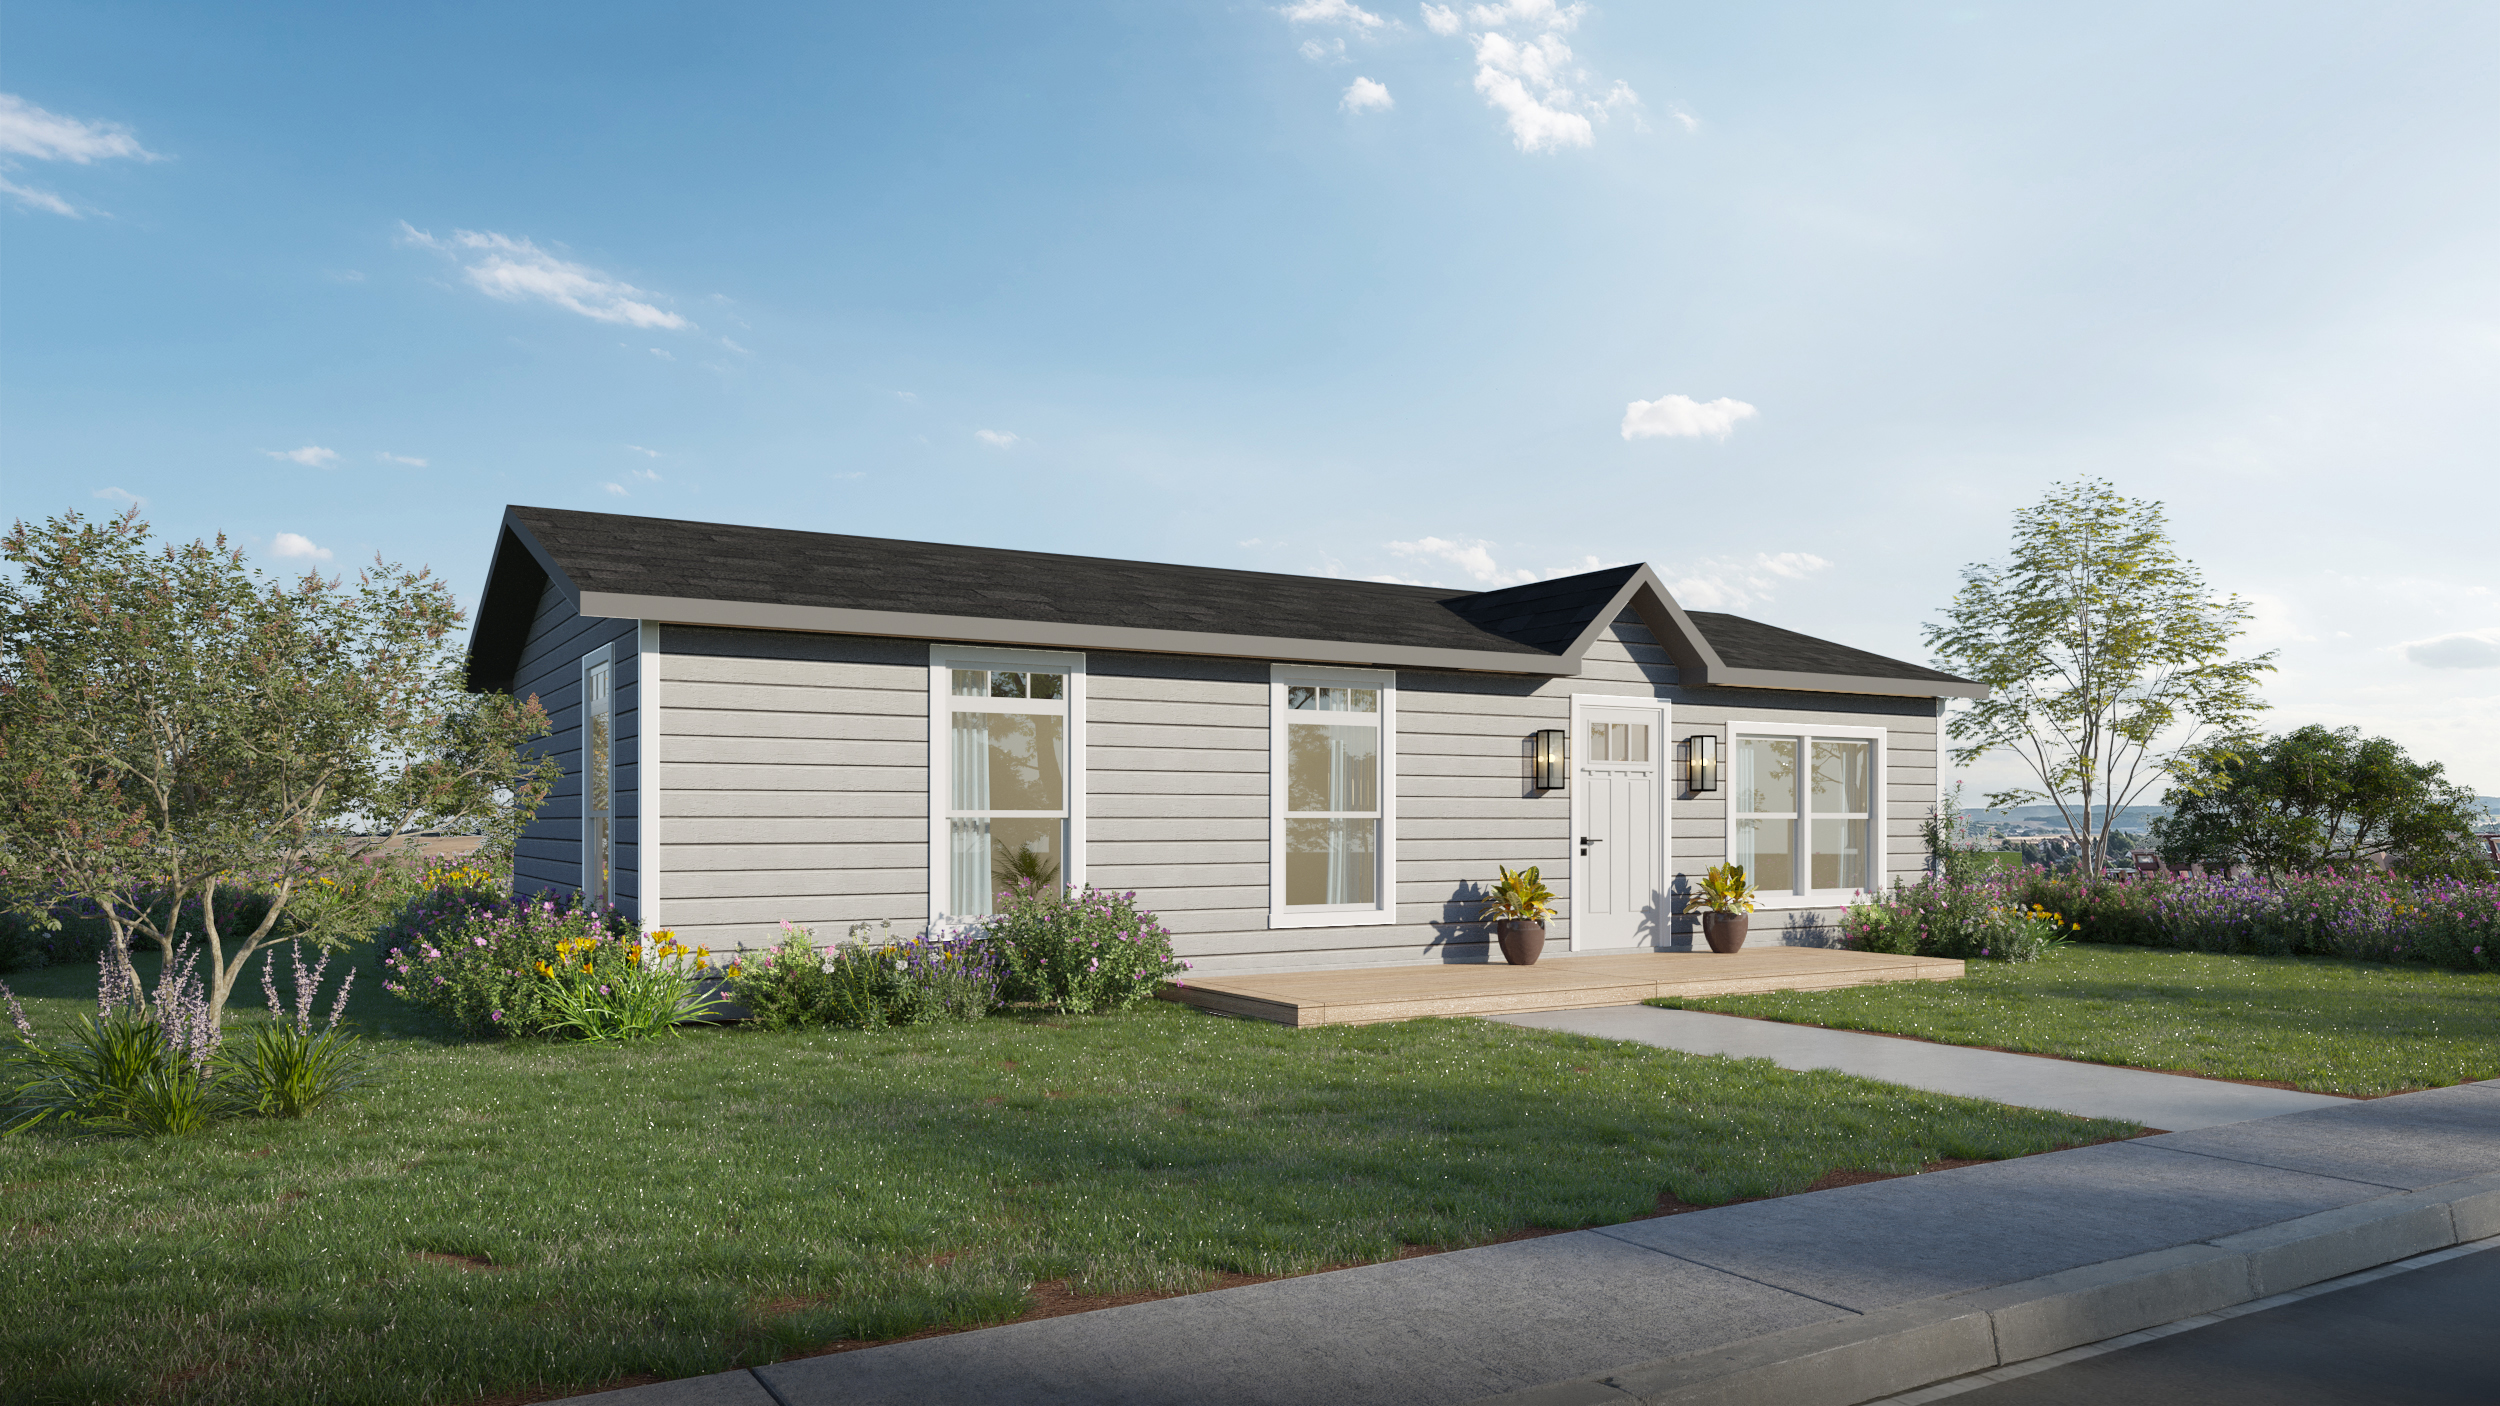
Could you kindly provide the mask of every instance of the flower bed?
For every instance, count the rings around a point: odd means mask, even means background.
[[[1844,944],[1864,950],[1956,957],[2028,957],[2038,950],[2019,929],[2030,923],[2048,938],[2240,954],[2330,956],[2364,960],[2419,962],[2460,971],[2500,968],[2500,881],[2414,880],[2372,869],[2336,870],[2278,878],[2231,879],[2190,874],[2092,881],[2031,869],[1958,880],[1934,879],[1896,886],[1887,896],[1855,902],[1842,921]]]

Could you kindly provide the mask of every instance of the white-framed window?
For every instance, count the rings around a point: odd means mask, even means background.
[[[603,646],[582,658],[582,733],[581,748],[582,846],[581,891],[587,899],[600,904],[614,903],[614,789],[613,646]]]
[[[1395,876],[1395,672],[1279,665],[1271,666],[1271,776],[1270,927],[1311,927],[1393,923],[1396,919]]]
[[[930,675],[930,914],[933,923],[977,917],[995,911],[996,897],[1021,875],[1060,888],[1084,883],[1084,658],[1083,654],[932,645]]]
[[[1727,859],[1743,866],[1767,907],[1841,904],[1854,892],[1875,892],[1886,880],[1884,729],[1764,720],[1734,720],[1729,723],[1727,767]]]

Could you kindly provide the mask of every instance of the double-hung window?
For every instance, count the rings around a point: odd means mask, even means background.
[[[1271,927],[1292,927],[1395,922],[1395,674],[1275,665],[1271,681]]]
[[[1083,883],[1083,656],[1019,651],[958,650],[935,647],[931,666],[931,919],[968,919],[994,912],[998,895],[1021,881],[1053,890]]]
[[[1813,727],[1741,722],[1731,724],[1728,861],[1743,865],[1765,903],[1772,905],[1843,901],[1848,893],[1874,890],[1884,882],[1883,731],[1839,726]]]

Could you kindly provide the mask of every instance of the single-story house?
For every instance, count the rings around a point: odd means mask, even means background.
[[[856,922],[890,921],[900,935],[980,917],[1013,873],[1139,895],[1199,974],[1484,959],[1490,932],[1475,913],[1499,865],[1539,865],[1563,905],[1548,951],[1667,949],[1694,941],[1687,889],[1713,863],[1743,862],[1763,892],[1752,941],[1822,943],[1850,895],[1924,869],[1919,823],[1934,799],[1945,700],[1985,693],[1965,679],[1727,614],[1683,609],[1650,566],[1635,564],[1482,592],[513,506],[506,512],[468,651],[468,686],[540,698],[566,777],[518,845],[516,882],[526,890],[581,888],[715,951],[772,946],[784,919],[831,938]]]

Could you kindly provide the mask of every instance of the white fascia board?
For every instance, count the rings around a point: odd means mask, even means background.
[[[578,609],[587,616],[660,620],[677,624],[846,634],[983,644],[1194,655],[1340,665],[1411,668],[1564,677],[1578,673],[1577,657],[1077,624],[593,592],[580,594]]]

